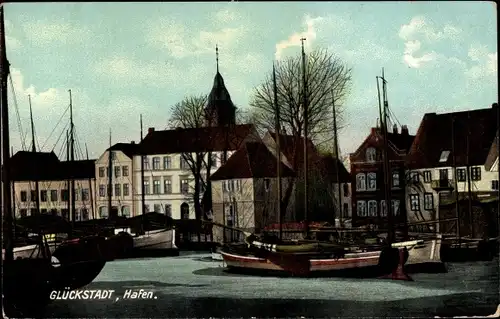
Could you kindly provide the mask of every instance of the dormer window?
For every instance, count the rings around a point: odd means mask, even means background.
[[[376,160],[376,152],[375,148],[371,147],[366,150],[366,161],[369,162],[375,162]]]
[[[446,151],[442,151],[440,157],[439,162],[442,163],[446,163],[448,160],[449,154],[450,156],[450,151],[444,150]]]

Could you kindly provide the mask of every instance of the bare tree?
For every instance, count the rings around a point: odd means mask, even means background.
[[[332,131],[333,115],[332,107],[334,102],[337,108],[337,123],[342,123],[343,104],[351,86],[351,69],[338,58],[324,49],[319,49],[307,54],[306,73],[308,120],[308,136],[317,144],[333,139]],[[302,60],[300,55],[279,62],[276,67],[276,75],[278,102],[280,110],[280,125],[294,136],[303,136],[304,126],[303,109],[304,111],[303,99]],[[270,71],[263,83],[255,89],[254,96],[250,103],[251,108],[251,117],[254,123],[262,129],[274,128],[276,110],[274,104],[274,96],[272,71]]]
[[[210,176],[211,160],[211,153],[204,150],[197,149],[196,152],[186,152],[181,155],[191,172],[194,183],[193,195],[191,199],[194,205],[196,218],[199,221],[203,215],[201,203],[201,197],[202,189],[209,190],[208,184],[208,180]],[[200,129],[205,126],[205,114],[204,109],[207,102],[207,95],[201,95],[197,96],[190,96],[186,98],[172,107],[169,124],[172,129],[178,128],[191,129]],[[201,145],[195,141],[205,137],[201,136],[201,130],[194,130],[194,137],[193,145]]]

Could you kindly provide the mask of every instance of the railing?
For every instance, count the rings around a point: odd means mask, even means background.
[[[432,180],[431,183],[431,187],[435,189],[440,188],[454,188],[454,185],[453,180],[449,179],[440,179],[436,180]]]

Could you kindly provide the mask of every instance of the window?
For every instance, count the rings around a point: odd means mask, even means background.
[[[165,156],[163,159],[164,165],[164,169],[169,169],[173,168],[171,166],[171,157],[169,156]]]
[[[368,216],[375,217],[377,216],[377,201],[373,200],[369,200],[371,201],[368,201]]]
[[[366,177],[364,173],[358,173],[356,176],[356,190],[359,191],[365,191],[366,189]]]
[[[499,190],[499,181],[497,180],[492,180],[491,183],[491,189],[494,190]]]
[[[183,170],[189,169],[189,166],[187,161],[185,157],[185,155],[181,155],[180,158],[180,169]]]
[[[229,192],[234,192],[235,188],[235,181],[233,180],[228,180],[227,183]],[[267,192],[267,189],[266,190]]]
[[[148,170],[149,168],[149,161],[147,157],[145,155],[143,158],[143,165],[145,170]]]
[[[399,187],[400,187],[400,178],[399,171],[393,171],[392,174],[392,187],[396,188]]]
[[[152,161],[153,163],[153,170],[160,170],[160,157],[153,157]]]
[[[423,172],[424,182],[427,183],[431,183],[432,179],[432,176],[431,171],[428,170]]]
[[[114,187],[114,193],[116,197],[122,196],[121,195],[121,184],[115,184]]]
[[[64,189],[65,190],[61,190],[61,200],[64,201],[68,201],[69,193],[68,195],[68,190]]]
[[[122,175],[125,177],[129,175],[129,167],[127,166],[122,166]]]
[[[172,181],[170,177],[165,177],[164,180],[164,193],[167,194],[171,194],[172,192]]]
[[[100,218],[107,218],[108,216],[108,214],[107,207],[103,206],[101,207],[99,207],[99,214]]]
[[[121,171],[121,167],[117,166],[114,167],[114,172],[115,178],[116,178],[120,177],[121,173],[120,175]]]
[[[450,151],[442,151],[440,157],[439,161],[440,163],[444,163],[448,161],[448,158],[450,154]]]
[[[27,193],[26,191],[22,191],[20,192],[21,202],[26,202],[27,200]]]
[[[144,193],[145,195],[149,195],[150,193],[150,183],[149,178],[144,178],[143,185]]]
[[[345,197],[349,197],[349,187],[348,183],[344,183],[343,186],[343,196]]]
[[[144,212],[146,213],[150,212],[150,206],[146,204],[144,206]]]
[[[105,186],[104,184],[100,184],[99,187],[99,196],[101,197],[105,197],[106,189],[105,191]]]
[[[217,158],[216,154],[211,153],[210,156],[211,163],[211,167],[216,168],[217,166]]]
[[[471,167],[471,180],[476,181],[480,181],[481,179],[481,167]]]
[[[366,217],[366,202],[364,201],[357,201],[357,215],[361,217]]]
[[[413,211],[420,211],[420,204],[419,195],[417,194],[411,194],[410,197],[410,209]]]
[[[37,200],[37,194],[35,190],[31,190],[33,191],[30,191],[30,200],[34,202],[35,201]]]
[[[366,150],[366,161],[369,162],[375,162],[376,160],[376,152],[375,148],[371,147]]]
[[[439,172],[439,179],[442,180],[447,180],[449,179],[448,170],[449,169],[440,169]]]
[[[161,204],[154,204],[154,212],[157,213],[161,213]]]
[[[122,216],[126,217],[130,217],[130,207],[128,206],[122,206],[121,211],[122,209]]]
[[[124,185],[123,183],[123,196],[129,196],[129,184],[125,183]]]
[[[105,173],[105,168],[103,167],[99,167],[99,177],[104,177]]]
[[[84,208],[82,208],[81,211],[81,219],[84,220],[88,220],[89,218],[89,214],[88,209]]]
[[[41,190],[40,194],[40,198],[41,202],[47,202],[48,197],[47,195],[47,191],[45,190]]]
[[[462,168],[456,170],[457,178],[456,176],[457,180],[457,181],[462,182],[466,181],[466,169]]]
[[[344,218],[349,216],[349,204],[345,203],[343,205],[343,216],[341,217],[345,217]]]
[[[434,202],[433,200],[434,198],[432,193],[424,193],[424,209],[427,210],[433,210],[434,206]]]
[[[235,189],[237,192],[241,192],[242,191],[241,182],[242,184],[241,180],[235,180]]]
[[[381,200],[380,205],[381,206],[380,211],[380,216],[382,217],[386,217],[387,215],[387,207],[386,202],[385,200]]]
[[[185,177],[181,179],[181,181],[180,188],[181,186],[180,192],[183,194],[188,194],[189,192],[189,180]]]
[[[419,172],[411,172],[410,174],[410,178],[412,182],[418,183],[419,181]]]
[[[370,190],[376,190],[377,188],[376,173],[368,173],[367,176],[367,189]]]
[[[153,178],[153,194],[160,194],[161,192],[161,180],[159,178],[155,178],[154,180]]]
[[[264,186],[265,192],[269,192],[270,188],[270,179],[264,179]]]
[[[171,209],[171,205],[169,204],[165,204],[164,206],[165,214],[166,216],[171,217],[172,217]]]
[[[82,195],[81,193],[82,201],[88,201],[89,199],[89,189],[82,189]]]
[[[393,216],[395,216],[399,215],[400,211],[400,201],[398,200],[392,200],[391,203],[391,212]]]
[[[58,198],[57,194],[58,194],[57,190],[51,190],[50,193],[50,200],[53,202],[57,202]]]

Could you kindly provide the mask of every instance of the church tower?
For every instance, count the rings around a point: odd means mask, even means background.
[[[216,45],[216,73],[212,89],[208,97],[207,104],[205,108],[205,117],[206,125],[214,127],[231,125],[235,124],[235,118],[236,108],[232,102],[230,95],[225,86],[223,77],[219,72],[218,48]]]

